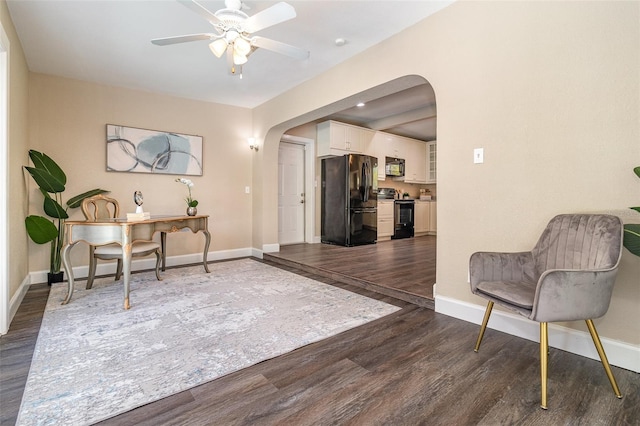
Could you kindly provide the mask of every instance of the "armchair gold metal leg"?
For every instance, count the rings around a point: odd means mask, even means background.
[[[487,305],[487,306],[481,327],[477,340],[474,350],[477,353],[479,350],[480,345],[484,335],[486,328],[494,303],[493,301],[489,301]]]
[[[588,328],[600,358],[603,366],[608,377],[611,385],[616,396],[620,399],[622,396],[610,366],[604,350],[595,327],[592,320],[588,319],[586,322]]]
[[[541,390],[541,408],[547,410],[547,380],[548,358],[548,323],[544,322],[540,322],[540,358]]]

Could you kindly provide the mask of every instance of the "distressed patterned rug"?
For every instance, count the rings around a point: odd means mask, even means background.
[[[97,279],[92,290],[77,289],[69,305],[59,305],[66,293],[66,284],[57,284],[52,287],[37,341],[17,423],[21,425],[64,424],[74,425],[91,424],[320,340],[394,312],[400,308],[248,259],[210,264],[211,274],[204,273],[202,266],[166,270],[161,281],[156,281],[154,272],[132,275],[131,310],[123,310],[123,285],[112,278]]]

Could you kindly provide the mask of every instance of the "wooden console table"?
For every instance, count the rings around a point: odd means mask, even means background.
[[[62,252],[62,260],[68,276],[68,293],[62,304],[67,304],[71,299],[74,288],[74,278],[69,256],[70,251],[74,245],[81,241],[91,245],[101,245],[116,243],[122,246],[123,279],[124,283],[124,309],[130,309],[129,299],[131,266],[131,250],[133,241],[151,241],[154,233],[162,232],[162,259],[163,271],[166,259],[165,248],[166,233],[176,232],[188,227],[193,233],[202,232],[206,239],[203,255],[203,265],[206,272],[210,272],[207,263],[207,255],[210,244],[210,235],[208,229],[208,215],[198,215],[196,216],[153,216],[149,219],[141,221],[128,221],[124,219],[110,219],[95,221],[65,221],[66,244]]]

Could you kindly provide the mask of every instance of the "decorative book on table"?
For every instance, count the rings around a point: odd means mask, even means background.
[[[148,212],[142,212],[140,213],[127,213],[127,221],[140,221],[150,219],[150,213]]]

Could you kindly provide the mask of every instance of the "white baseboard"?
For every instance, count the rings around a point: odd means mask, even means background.
[[[11,323],[28,290],[30,285],[29,276],[27,276],[22,282],[17,290],[12,297],[9,303],[9,315],[6,330],[0,330],[0,335],[6,334]]]
[[[253,256],[253,248],[243,248],[241,249],[226,250],[211,252],[207,253],[207,261],[225,260],[244,257]],[[166,266],[175,266],[198,263],[202,263],[202,253],[194,253],[186,255],[170,256],[166,257]],[[132,271],[136,271],[155,268],[156,258],[151,256],[141,259],[134,259],[132,262]],[[96,270],[96,275],[104,275],[115,274],[116,262],[99,261]],[[29,273],[27,286],[32,283],[47,283],[47,271],[35,271]],[[73,267],[74,278],[86,278],[88,275],[88,265],[79,266]]]
[[[599,361],[599,357],[589,333],[554,324],[550,322],[548,327],[549,341],[549,346]],[[493,310],[487,327],[496,330],[532,341],[539,342],[539,323],[531,321],[521,316],[498,310]],[[611,339],[600,337],[603,346],[610,364],[636,372],[640,373],[640,345],[635,345]],[[465,302],[459,300],[441,296],[435,296],[435,311],[440,313],[479,325],[482,321],[486,307]],[[475,342],[469,342],[471,348]]]
[[[262,248],[262,252],[264,253],[279,252],[280,250],[280,244],[276,243],[272,243],[274,244],[264,244]]]

